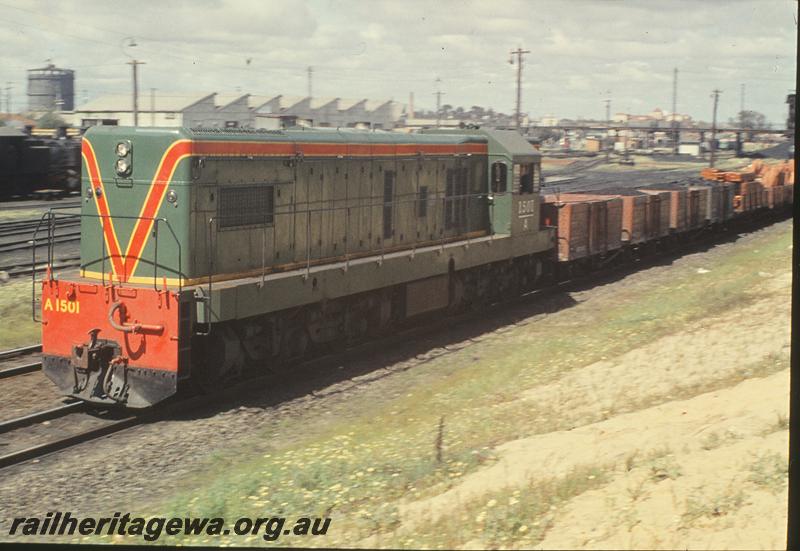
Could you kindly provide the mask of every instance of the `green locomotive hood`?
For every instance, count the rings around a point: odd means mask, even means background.
[[[153,277],[173,279],[181,273],[180,248],[186,236],[180,234],[185,225],[188,192],[186,188],[190,181],[191,138],[184,129],[164,129],[100,126],[89,129],[82,139],[82,185],[84,192],[81,232],[81,268],[84,276],[104,278],[111,274],[120,281],[152,281]]]

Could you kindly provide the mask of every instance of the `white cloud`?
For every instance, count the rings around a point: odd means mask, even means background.
[[[141,69],[142,89],[157,88],[161,95],[208,91],[301,94],[306,92],[306,68],[313,65],[315,95],[406,99],[413,90],[418,107],[434,105],[435,78],[440,75],[447,104],[466,106],[478,104],[509,112],[514,108],[516,66],[507,65],[509,51],[519,46],[530,50],[524,69],[523,108],[535,114],[604,116],[606,90],[611,90],[613,108],[670,106],[672,69],[679,66],[679,110],[703,118],[710,110],[709,91],[721,87],[720,115],[725,119],[737,112],[739,84],[747,83],[747,107],[761,111],[777,123],[786,119],[785,94],[794,87],[797,5],[791,0],[760,0],[725,2],[678,0],[612,2],[521,0],[502,2],[447,0],[368,1],[364,0],[197,0],[169,3],[152,0],[123,4],[101,0],[66,1],[36,0],[21,4],[0,0],[0,30],[6,37],[0,53],[0,82],[13,81],[16,105],[24,98],[26,69],[42,66],[45,59],[77,71],[78,97],[84,89],[92,97],[112,92],[128,93],[131,72],[120,44],[125,37],[134,35],[139,45],[128,52],[147,62]]]

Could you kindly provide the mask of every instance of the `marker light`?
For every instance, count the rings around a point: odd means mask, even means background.
[[[121,176],[126,175],[130,173],[131,167],[130,162],[125,158],[121,158],[116,161],[115,167],[117,174]]]

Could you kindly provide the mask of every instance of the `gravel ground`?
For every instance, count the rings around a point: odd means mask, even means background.
[[[12,377],[0,381],[4,398],[0,404],[0,420],[7,420],[60,405],[62,398],[55,387],[45,376],[42,372],[38,371]],[[3,368],[11,367],[12,363],[3,363]]]
[[[724,256],[734,245],[730,242],[710,248],[707,252],[691,254],[624,277],[613,278],[599,286],[519,304],[482,319],[473,319],[433,333],[427,338],[348,355],[337,368],[328,370],[324,376],[300,377],[303,381],[289,389],[257,384],[234,405],[216,406],[146,425],[0,472],[0,494],[8,517],[41,514],[58,509],[69,510],[74,514],[95,514],[146,507],[167,498],[175,486],[202,468],[207,456],[245,443],[254,430],[272,433],[271,442],[248,442],[249,450],[255,454],[278,442],[291,441],[303,428],[291,425],[294,418],[316,412],[338,419],[348,416],[348,402],[366,389],[388,398],[404,389],[393,383],[393,373],[411,368],[420,368],[428,360],[446,353],[450,349],[462,349],[494,332],[503,332],[516,322],[544,315],[548,312],[562,309],[584,300],[593,293],[610,293],[633,280],[641,280],[669,269],[671,265],[689,262],[699,254]],[[745,243],[755,235],[783,230],[790,220],[741,237],[737,243]],[[0,533],[7,533],[9,520],[0,517]]]

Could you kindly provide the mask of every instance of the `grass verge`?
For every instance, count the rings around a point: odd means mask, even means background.
[[[0,331],[0,349],[5,349],[29,345],[40,342],[41,334],[40,325],[32,320],[31,309],[31,281],[27,278],[11,280],[5,283],[0,283],[0,318],[2,322],[2,331]]]

